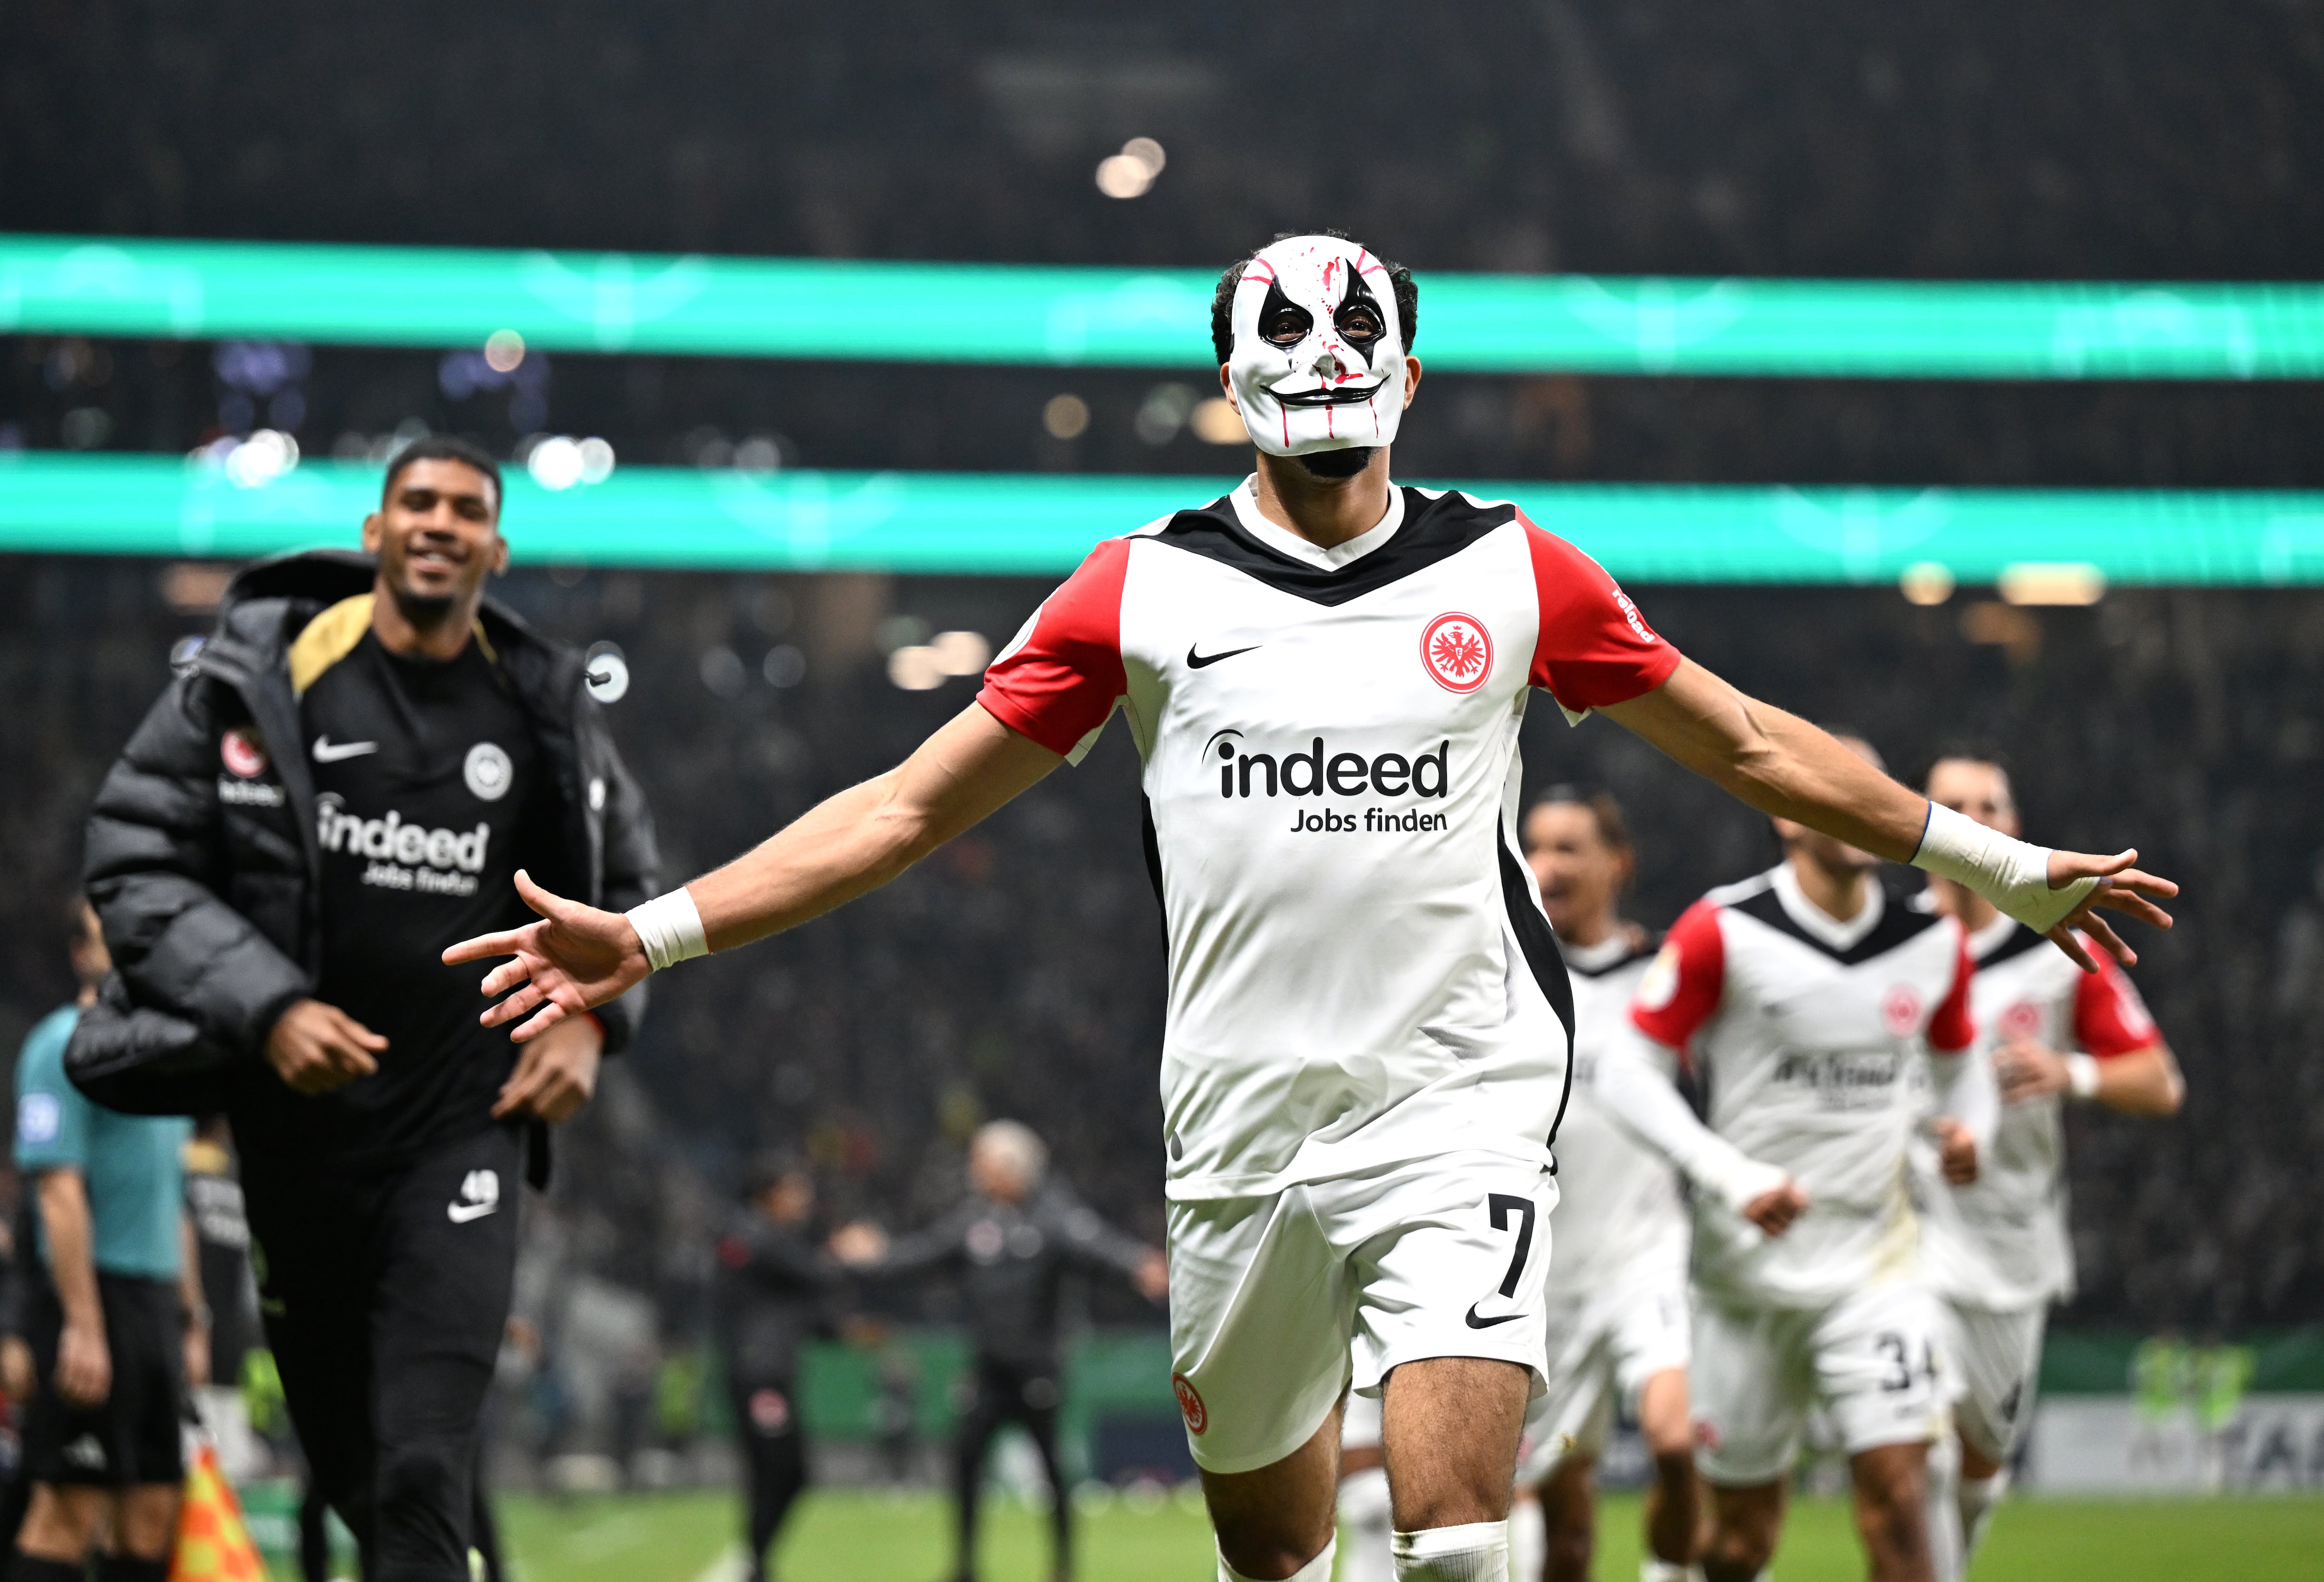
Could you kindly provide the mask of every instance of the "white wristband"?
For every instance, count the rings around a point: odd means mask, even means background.
[[[2096,1096],[2100,1080],[2099,1062],[2093,1055],[2083,1051],[2072,1051],[2063,1056],[2070,1092],[2077,1100],[2089,1101]]]
[[[659,970],[679,961],[708,954],[709,949],[701,917],[687,889],[680,887],[631,909],[625,915],[636,931],[651,969]]]
[[[2054,890],[2047,883],[2051,848],[2031,845],[1990,828],[1953,810],[1931,801],[1921,843],[1911,860],[1914,866],[1965,885],[2034,931],[2045,934],[2063,921],[2099,884],[2094,877],[2078,880]]]

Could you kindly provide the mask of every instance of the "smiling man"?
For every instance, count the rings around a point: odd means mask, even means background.
[[[1227,269],[1213,301],[1213,336],[1222,383],[1259,452],[1255,474],[1226,496],[1099,544],[992,664],[978,698],[895,770],[838,794],[741,859],[622,916],[519,881],[544,921],[468,941],[447,959],[515,956],[484,977],[485,1022],[538,1038],[673,962],[798,925],[879,885],[1084,752],[1119,708],[1143,757],[1149,864],[1167,921],[1169,985],[1162,1065],[1175,1384],[1218,1537],[1222,1578],[1316,1580],[1331,1575],[1340,1403],[1348,1387],[1380,1397],[1398,1577],[1502,1582],[1520,1420],[1543,1380],[1553,1139],[1565,1089],[1573,1013],[1563,965],[1513,837],[1518,729],[1530,691],[1545,690],[1572,720],[1600,710],[1759,809],[1955,874],[2076,951],[2069,915],[2118,948],[2094,905],[2163,919],[2146,895],[2172,893],[2129,863],[2026,847],[1937,810],[1809,725],[1744,696],[1668,647],[1598,564],[1508,504],[1392,484],[1388,449],[1422,373],[1411,347],[1419,295],[1410,273],[1341,236],[1286,236]]]
[[[390,465],[380,507],[363,525],[364,557],[319,552],[258,564],[236,577],[212,636],[146,718],[101,790],[88,831],[87,878],[120,972],[78,1028],[68,1066],[99,1101],[134,1109],[226,1110],[241,1155],[264,1323],[315,1479],[358,1536],[374,1582],[466,1582],[477,1423],[510,1303],[527,1137],[536,1173],[546,1167],[546,1124],[565,1120],[590,1097],[602,1052],[628,1038],[642,1004],[632,995],[519,1052],[475,1023],[472,981],[438,959],[452,940],[515,921],[510,880],[519,865],[545,867],[610,906],[644,899],[654,858],[648,817],[586,690],[581,655],[544,641],[483,593],[507,561],[498,467],[475,447],[443,437],[417,442]]]

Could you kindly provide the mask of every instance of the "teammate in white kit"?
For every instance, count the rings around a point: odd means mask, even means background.
[[[1877,879],[1877,858],[1790,820],[1775,820],[1786,860],[1756,879],[1714,891],[1680,917],[1639,989],[1631,1018],[1634,1034],[1608,1051],[1599,1087],[1609,1106],[1693,1178],[1695,1318],[1692,1384],[1702,1473],[1712,1488],[1713,1525],[1702,1558],[1711,1582],[1747,1582],[1767,1566],[1780,1534],[1785,1489],[1810,1415],[1821,1407],[1835,1421],[1850,1460],[1859,1530],[1876,1579],[1930,1582],[1923,1466],[1944,1420],[1937,1310],[1916,1266],[1916,1227],[1907,1195],[1907,1146],[1934,1084],[1947,1180],[1968,1181],[1994,1119],[1992,1088],[1975,1080],[1969,963],[1960,924],[1887,899]],[[1707,1127],[1675,1096],[1668,1074],[1688,1059],[1709,1091]]]
[[[1688,1403],[1688,1217],[1673,1167],[1609,1116],[1596,1096],[1597,1066],[1607,1045],[1623,1032],[1631,1003],[1655,952],[1644,930],[1621,919],[1618,902],[1635,869],[1635,851],[1619,805],[1605,791],[1588,798],[1561,787],[1530,808],[1522,829],[1526,856],[1572,976],[1575,1011],[1572,1088],[1555,1144],[1561,1199],[1551,1218],[1554,1254],[1547,1285],[1548,1387],[1528,1411],[1519,1485],[1537,1487],[1546,1543],[1545,1582],[1588,1582],[1594,1548],[1595,1470],[1619,1398],[1633,1406],[1655,1468],[1646,1500],[1643,1582],[1683,1582],[1693,1554],[1699,1505]]]
[[[1936,1184],[1934,1161],[1916,1152],[1916,1197],[1922,1207],[1923,1261],[1948,1327],[1947,1355],[1956,1367],[1959,1477],[1932,1477],[1932,1523],[1935,1551],[1964,1573],[2009,1477],[2008,1465],[2029,1427],[2049,1305],[2071,1300],[2074,1272],[2063,1177],[2062,1105],[2070,1097],[2132,1115],[2160,1116],[2176,1112],[2184,1088],[2175,1059],[2127,977],[2111,960],[2087,975],[1969,890],[1933,879],[1923,899],[1966,927],[1976,971],[1971,995],[1974,1016],[1990,1038],[2002,1107],[1997,1131],[1975,1185],[1950,1192]],[[1939,757],[1924,787],[1932,800],[2005,834],[2018,834],[2019,819],[2007,772],[1988,754],[1963,752]]]
[[[1763,810],[1804,819],[1886,855],[1957,873],[2045,932],[2074,919],[2117,950],[2096,906],[2162,921],[2152,899],[2175,888],[2110,859],[2012,843],[1937,810],[1803,722],[1748,698],[1668,648],[1597,563],[1503,504],[1392,485],[1388,448],[1421,373],[1408,348],[1418,301],[1409,275],[1338,237],[1285,238],[1226,272],[1213,311],[1222,381],[1259,451],[1257,473],[1226,497],[1100,544],[991,665],[978,699],[893,771],[836,795],[741,859],[624,915],[590,910],[521,883],[544,921],[456,946],[448,960],[514,955],[483,981],[519,1039],[617,995],[659,967],[799,924],[886,881],[1084,751],[1118,706],[1143,757],[1152,865],[1166,910],[1170,989],[1162,1067],[1176,1385],[1220,1543],[1222,1577],[1318,1579],[1330,1572],[1339,1403],[1346,1387],[1381,1391],[1398,1577],[1500,1582],[1520,1418],[1544,1369],[1542,1290],[1554,1188],[1548,1170],[1571,1035],[1564,970],[1514,843],[1517,732],[1531,689],[1545,689],[1573,719],[1598,708]]]

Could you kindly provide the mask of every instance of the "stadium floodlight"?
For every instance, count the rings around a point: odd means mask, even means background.
[[[2001,585],[2030,601],[2097,598],[2099,588],[2144,584],[2324,585],[2324,492],[1693,486],[1501,483],[1471,486],[1471,494],[1517,500],[1535,520],[1581,546],[1635,583],[1902,583],[1932,603],[1953,587]],[[1231,488],[1229,477],[781,471],[622,467],[595,483],[581,476],[551,491],[525,473],[511,472],[505,522],[515,559],[537,564],[778,570],[878,569],[902,573],[1056,575],[1072,569],[1096,541]],[[0,451],[0,551],[241,558],[352,540],[380,488],[378,466],[309,459],[263,476],[205,452],[194,458]]]
[[[1206,365],[1212,272],[751,258],[0,236],[0,333],[266,339],[383,347],[478,347],[505,361],[523,350],[952,363],[1199,368]],[[2324,285],[1666,279],[1427,273],[1425,277],[1418,351],[1436,371],[1852,377],[2279,379],[2324,377]]]

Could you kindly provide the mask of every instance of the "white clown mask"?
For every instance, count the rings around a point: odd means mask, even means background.
[[[1231,300],[1229,378],[1245,428],[1259,449],[1282,458],[1392,442],[1404,405],[1406,331],[1400,319],[1387,267],[1357,244],[1321,235],[1280,240],[1259,253],[1246,267]]]

